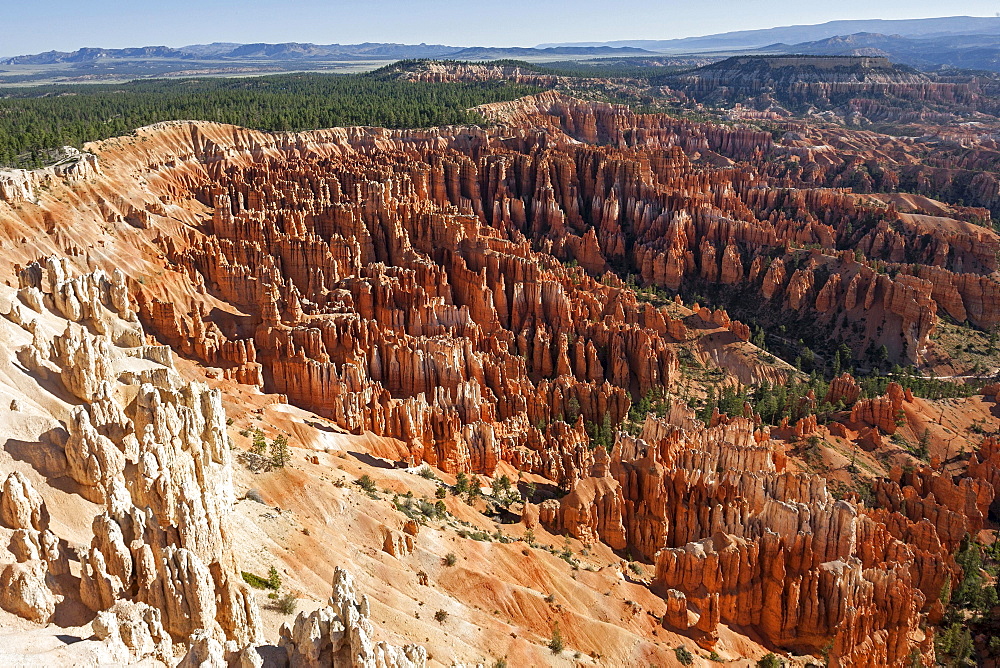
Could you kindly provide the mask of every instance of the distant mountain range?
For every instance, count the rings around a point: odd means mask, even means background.
[[[814,25],[785,26],[767,29],[740,31],[670,40],[636,40],[572,43],[558,45],[544,44],[538,48],[548,48],[554,46],[592,48],[603,46],[641,48],[660,53],[751,53],[829,55],[874,55],[887,57],[894,62],[929,70],[956,68],[1000,71],[1000,17],[946,17],[942,18],[895,20],[843,20]]]
[[[509,47],[454,46],[435,44],[362,43],[358,44],[265,43],[245,44],[222,42],[179,47],[153,46],[119,49],[85,48],[70,52],[55,51],[0,59],[0,65],[12,68],[0,72],[0,83],[107,81],[172,76],[223,76],[308,70],[340,71],[370,68],[364,61],[385,62],[408,59],[490,60],[495,59],[572,59],[693,54],[716,58],[742,54],[863,55],[881,56],[922,70],[975,69],[1000,72],[1000,17],[958,17],[894,20],[843,20],[814,25],[787,26],[667,40],[638,40],[545,44],[533,48]]]
[[[548,44],[541,44],[537,48],[569,46],[576,47],[591,47],[600,46],[640,48],[660,52],[683,52],[752,49],[777,44],[797,44],[859,33],[873,33],[925,38],[964,35],[1000,35],[1000,17],[977,17],[957,16],[950,17],[919,19],[885,20],[881,19],[833,21],[821,24],[788,26],[754,30],[739,31],[668,40],[624,40],[604,42],[583,42]]]
[[[1000,35],[955,35],[915,38],[875,33],[859,33],[851,35],[838,36],[816,41],[791,45],[775,44],[756,51],[760,53],[785,54],[883,56],[895,62],[926,70],[937,70],[953,68],[1000,71]]]
[[[71,52],[50,51],[38,54],[17,56],[0,60],[0,65],[39,65],[76,64],[112,60],[135,60],[160,59],[198,61],[210,60],[237,61],[243,60],[258,61],[388,59],[432,58],[479,59],[556,55],[560,56],[649,55],[649,51],[634,47],[596,46],[592,47],[566,46],[535,48],[458,47],[442,45],[377,43],[316,45],[308,43],[254,44],[215,43],[176,48],[157,46],[118,49],[84,48]]]

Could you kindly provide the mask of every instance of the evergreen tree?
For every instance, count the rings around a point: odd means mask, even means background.
[[[264,433],[260,429],[256,429],[253,433],[253,439],[251,447],[251,453],[261,456],[264,456],[267,450],[267,442]]]
[[[272,465],[277,468],[282,468],[288,464],[290,460],[290,453],[286,435],[282,434],[275,438],[270,447],[270,455]]]

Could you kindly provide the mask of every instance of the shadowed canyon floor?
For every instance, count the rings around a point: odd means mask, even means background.
[[[963,169],[898,137],[809,127],[785,135],[688,121],[549,93],[481,108],[493,126],[403,131],[359,127],[280,135],[203,122],[168,122],[97,144],[60,167],[0,175],[0,340],[11,353],[0,365],[0,622],[1,642],[18,661],[260,665],[677,665],[684,646],[700,666],[719,660],[747,666],[768,653],[836,666],[931,665],[950,590],[963,580],[966,535],[992,543],[1000,468],[998,385],[952,398],[922,396],[917,376],[899,374],[877,386],[842,371],[915,364],[919,374],[978,375],[993,363],[988,333],[1000,320],[996,274],[1000,239],[988,226],[990,204],[955,206],[927,195],[871,193],[895,178],[925,177],[943,192]],[[824,364],[837,357],[832,380],[802,371],[805,351]],[[879,186],[857,187],[864,161],[877,161]],[[996,174],[971,179],[986,201],[997,189]],[[996,151],[983,142],[979,160],[986,165]]]

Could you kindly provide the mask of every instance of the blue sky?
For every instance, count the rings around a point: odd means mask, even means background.
[[[501,0],[496,2],[441,0],[302,0],[295,2],[263,0],[9,0],[0,17],[0,57],[51,50],[72,50],[85,46],[119,47],[149,45],[178,46],[216,41],[346,43],[370,42],[439,43],[452,45],[531,46],[545,42],[633,39],[665,39],[737,30],[860,18],[916,18],[949,15],[992,16],[1000,11],[1000,1],[962,0],[942,4],[939,0],[843,0],[821,3],[804,0],[635,0],[620,2],[609,0]]]

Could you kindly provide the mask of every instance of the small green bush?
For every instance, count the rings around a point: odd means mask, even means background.
[[[675,656],[679,663],[686,666],[693,665],[694,659],[693,654],[683,645],[674,649]]]
[[[757,661],[757,668],[782,668],[783,662],[773,653],[769,653]]]
[[[457,556],[453,553],[449,552],[444,558],[444,562],[446,566],[450,567],[454,566],[457,562]]]
[[[376,486],[372,478],[367,474],[363,474],[356,482],[357,485],[361,487],[364,491],[370,495],[374,495],[377,490]]]
[[[438,516],[436,505],[431,503],[425,499],[420,499],[417,503],[417,508],[424,517],[428,519],[434,519]]]
[[[275,568],[272,565],[267,578],[262,577],[250,572],[241,572],[242,579],[252,587],[258,589],[266,589],[277,590],[280,586],[280,578]]]
[[[288,615],[294,614],[297,606],[297,598],[293,593],[289,592],[278,599],[275,605],[276,609],[283,614]]]

